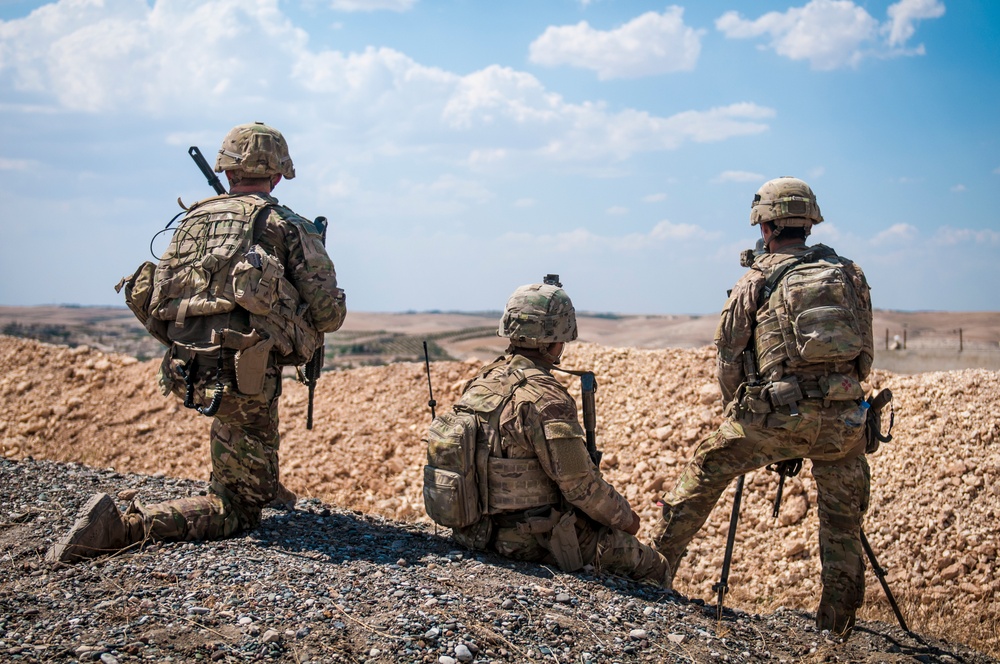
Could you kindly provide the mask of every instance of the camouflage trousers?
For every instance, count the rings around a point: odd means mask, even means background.
[[[672,576],[668,569],[666,559],[655,550],[627,532],[607,527],[595,522],[578,511],[574,511],[576,539],[579,545],[580,565],[592,564],[596,569],[654,583],[661,586],[668,582]],[[537,536],[515,527],[497,527],[491,548],[501,555],[512,559],[530,562],[542,562],[560,566],[558,554],[554,550],[555,545],[547,535]]]
[[[231,359],[224,363],[222,374],[223,396],[211,427],[210,435],[212,478],[207,495],[186,498],[149,505],[134,503],[125,516],[128,521],[140,516],[148,537],[155,540],[180,541],[221,539],[255,527],[260,523],[262,507],[275,497],[279,484],[278,453],[279,443],[278,420],[278,398],[281,392],[280,368],[273,366],[267,367],[262,393],[254,395],[241,394],[236,387],[235,372]],[[161,369],[160,383],[183,400],[186,388],[177,371],[178,360],[168,355]],[[195,402],[203,406],[210,404],[217,380],[213,371],[199,377],[195,385]]]
[[[798,403],[800,415],[796,417],[778,412],[767,415],[763,422],[735,417],[725,420],[718,430],[702,441],[671,493],[664,501],[663,518],[653,529],[653,544],[675,571],[689,543],[702,526],[730,481],[746,473],[780,461],[798,458],[810,458],[818,495],[819,534],[823,589],[817,616],[821,628],[845,632],[864,599],[864,556],[860,538],[863,516],[869,505],[870,470],[864,454],[863,410],[851,401],[824,408],[821,400],[807,399]]]

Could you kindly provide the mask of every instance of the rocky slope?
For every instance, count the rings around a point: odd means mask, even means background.
[[[905,376],[877,373],[873,382],[896,393],[896,439],[870,458],[873,472],[872,506],[864,527],[911,628],[922,633],[962,641],[994,655],[999,652],[995,527],[1000,499],[997,404],[1000,399],[1000,372],[968,370]],[[127,357],[0,337],[0,446],[9,459],[50,459],[155,476],[207,479],[207,421],[160,395],[155,386],[156,362],[141,363]],[[282,478],[291,489],[330,504],[403,523],[426,524],[421,498],[422,434],[430,419],[423,366],[415,363],[324,374],[317,392],[315,429],[304,430],[305,389],[286,380],[282,411]],[[592,369],[597,375],[598,442],[605,452],[603,471],[644,517],[644,535],[658,514],[654,501],[669,489],[698,440],[718,426],[721,416],[712,349],[635,350],[572,344],[563,363],[568,367]],[[776,477],[762,470],[748,477],[727,604],[760,614],[783,606],[796,611],[813,611],[819,587],[815,486],[806,467],[800,476],[787,482],[780,518],[770,517]],[[682,595],[713,601],[727,530],[733,488],[729,489],[685,559],[675,584]],[[432,363],[432,378],[439,410],[448,407],[477,366],[467,363]],[[864,619],[895,622],[877,582],[871,574]],[[60,508],[59,518],[66,520],[86,495]],[[578,395],[577,379],[566,376],[566,384]],[[559,575],[557,583],[579,583],[578,578]]]

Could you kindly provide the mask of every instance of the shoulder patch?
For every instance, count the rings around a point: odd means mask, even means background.
[[[283,205],[274,205],[272,209],[283,220],[294,225],[308,235],[317,236],[322,235],[316,226],[314,222],[299,215]]]
[[[543,428],[546,439],[553,440],[571,438],[581,438],[585,436],[585,432],[580,424],[577,420],[549,420],[543,424]]]

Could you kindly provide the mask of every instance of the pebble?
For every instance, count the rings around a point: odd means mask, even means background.
[[[633,640],[639,641],[643,640],[647,638],[647,632],[642,629],[632,629],[629,633],[629,638]]]
[[[262,643],[275,643],[280,640],[280,636],[278,632],[272,629],[267,629],[264,633],[261,638]]]
[[[473,654],[468,647],[464,644],[460,644],[455,647],[455,654],[458,660],[462,662],[471,662],[474,658]]]

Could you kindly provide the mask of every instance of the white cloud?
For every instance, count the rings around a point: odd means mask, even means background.
[[[945,14],[945,5],[938,0],[902,0],[888,7],[887,12],[890,21],[884,26],[883,31],[888,33],[888,42],[891,47],[900,46],[910,39],[915,33],[914,23],[920,20],[938,18]]]
[[[0,171],[26,171],[38,165],[38,163],[32,160],[12,159],[0,157]]]
[[[903,45],[915,32],[914,23],[919,20],[938,17],[944,14],[944,6],[937,0],[903,0],[887,8],[888,20],[882,25],[862,7],[849,0],[812,0],[803,6],[791,8],[784,12],[769,12],[754,20],[743,18],[737,11],[728,11],[716,20],[716,28],[730,38],[755,38],[765,36],[770,38],[769,47],[779,54],[794,60],[808,60],[813,69],[830,70],[846,67],[855,67],[866,57],[876,56],[883,57],[924,54],[923,46],[904,50]],[[886,35],[884,43],[879,42],[879,34]]]
[[[0,23],[0,80],[6,88],[55,103],[56,110],[144,118],[169,116],[180,127],[214,114],[234,123],[260,119],[279,126],[305,157],[331,142],[351,147],[336,153],[337,158],[356,162],[432,150],[451,165],[512,168],[526,159],[614,161],[628,158],[635,153],[675,149],[687,142],[718,141],[765,132],[775,111],[748,101],[704,110],[690,110],[663,117],[632,109],[611,111],[601,102],[569,103],[529,73],[494,65],[464,75],[425,65],[394,49],[369,47],[355,54],[309,47],[308,35],[282,13],[279,0],[158,0],[150,6],[146,0],[117,0],[113,3],[65,1],[43,6],[26,17]],[[657,25],[681,20],[678,9],[645,20]]]
[[[601,80],[620,78],[635,78],[694,69],[700,53],[700,37],[705,32],[685,26],[683,19],[683,7],[671,6],[662,13],[648,12],[612,30],[604,31],[592,28],[586,21],[570,26],[551,26],[529,46],[529,61],[545,66],[569,65],[595,71]]]
[[[552,247],[553,251],[565,252],[584,251],[597,253],[604,252],[620,253],[625,252],[630,253],[677,242],[713,242],[719,238],[720,234],[716,232],[708,232],[698,226],[689,224],[676,224],[666,220],[657,223],[648,233],[630,233],[623,235],[601,235],[584,228],[578,228],[567,232],[551,234],[509,233],[500,237],[502,241],[518,246],[539,246]]]
[[[959,183],[954,185],[949,190],[954,193],[962,193],[966,191],[967,187],[963,184]]]
[[[993,174],[995,174],[1000,175],[1000,167],[998,167],[993,170]]]
[[[825,167],[821,166],[817,166],[812,168],[807,172],[807,176],[811,179],[817,179],[821,177],[825,174]]]
[[[606,213],[613,216],[622,216],[628,214],[629,210],[627,207],[621,206],[614,206],[607,208]]]
[[[1000,232],[990,229],[959,229],[946,226],[939,229],[935,236],[935,241],[945,245],[970,244],[982,246],[985,245],[1000,245]]]
[[[885,230],[880,232],[871,239],[871,244],[876,246],[890,244],[908,242],[914,239],[918,236],[918,231],[914,226],[904,223],[898,223]]]
[[[667,199],[667,194],[663,193],[654,193],[656,194],[645,195],[641,200],[645,203],[654,203],[661,202]]]
[[[762,183],[768,179],[762,174],[753,172],[733,170],[727,170],[719,174],[716,179],[717,182],[753,182]]]
[[[513,206],[520,209],[525,209],[534,207],[538,202],[533,198],[527,197],[529,198],[520,198],[514,201]]]
[[[331,8],[337,11],[348,12],[368,12],[385,10],[399,12],[404,12],[409,10],[416,4],[416,0],[332,0],[330,4]]]

